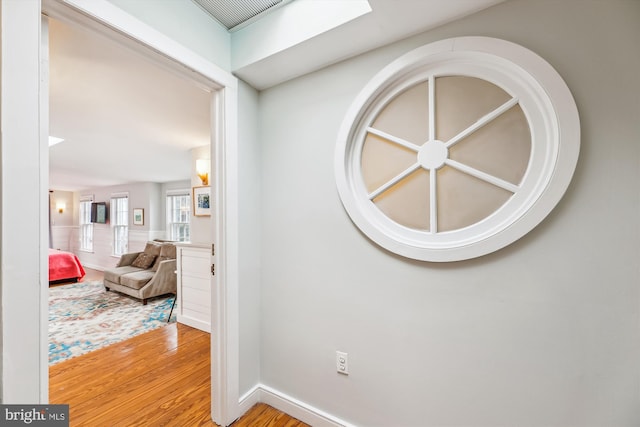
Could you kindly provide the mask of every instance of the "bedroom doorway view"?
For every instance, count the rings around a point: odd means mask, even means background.
[[[69,285],[69,277],[59,278],[62,284],[53,282],[49,292],[51,297],[71,301],[70,295],[60,296],[65,285],[80,296],[94,292],[104,293],[104,268],[114,267],[120,257],[114,255],[114,234],[122,223],[112,205],[125,199],[127,218],[124,222],[128,238],[120,253],[143,251],[153,239],[169,240],[165,226],[169,212],[165,204],[168,196],[183,195],[181,209],[192,208],[193,187],[205,187],[195,172],[196,161],[205,158],[209,163],[209,171],[216,171],[213,144],[223,144],[224,133],[212,131],[213,123],[222,123],[220,116],[225,105],[219,93],[221,87],[210,79],[190,72],[176,60],[170,60],[147,47],[72,11],[68,6],[56,5],[43,22],[43,38],[48,36],[50,69],[49,94],[50,135],[66,140],[49,148],[51,198],[50,203],[50,247],[74,254],[79,262],[78,283]],[[135,327],[153,329],[164,325],[149,327],[150,322],[163,323],[174,307],[172,294],[149,299],[147,306],[134,298],[112,291],[108,293],[135,302],[135,313],[146,311]],[[210,216],[190,217],[191,242],[196,234],[201,242],[214,242],[218,225],[215,221],[225,202],[218,199]],[[225,417],[224,398],[219,379],[225,374],[219,368],[211,370],[211,392],[217,397],[211,401],[210,410],[217,422]],[[106,202],[109,218],[105,223],[95,222],[81,206],[90,207],[94,202]],[[49,342],[49,347],[70,360],[87,349],[71,348]],[[225,348],[219,337],[211,340],[212,366]],[[95,343],[71,331],[77,342],[84,341],[91,351],[110,343]],[[101,333],[104,340],[120,340],[132,331],[125,331],[120,338],[111,333]],[[216,188],[221,178],[210,172],[209,188]],[[215,294],[211,296],[211,308],[222,302]],[[134,89],[149,88],[150,80],[157,79],[148,93]],[[186,88],[197,95],[188,101],[185,97]],[[106,323],[114,323],[112,314],[109,322],[97,321],[93,330]],[[168,118],[180,117],[173,129]],[[66,307],[61,312],[76,312],[75,308]],[[121,317],[132,318],[131,313],[124,311]],[[52,356],[49,363],[58,363],[57,356]],[[85,298],[78,306],[90,305]],[[203,122],[207,130],[204,139],[202,129]],[[82,246],[88,243],[92,245],[91,251]],[[169,322],[175,323],[175,311]],[[77,165],[88,165],[87,171]],[[86,80],[91,75],[98,80]]]

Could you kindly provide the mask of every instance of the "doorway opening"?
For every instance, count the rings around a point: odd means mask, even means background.
[[[44,0],[43,5],[43,15],[98,32],[137,52],[161,67],[189,79],[210,91],[211,95],[210,111],[211,139],[210,143],[212,206],[210,242],[215,243],[216,251],[211,253],[211,265],[217,264],[216,275],[212,277],[211,305],[212,309],[211,360],[211,412],[213,420],[220,425],[226,425],[235,418],[238,410],[237,387],[238,377],[233,360],[237,360],[237,332],[228,326],[237,323],[229,320],[237,315],[237,299],[232,296],[237,292],[235,269],[226,267],[235,265],[237,255],[232,251],[227,250],[227,235],[233,235],[238,223],[233,216],[235,208],[228,203],[227,194],[233,194],[235,184],[224,175],[235,170],[236,109],[237,83],[233,76],[143,24],[132,20],[130,16],[107,3],[85,4],[81,1],[69,0],[62,4],[56,1]],[[47,363],[46,347],[41,352],[41,366]],[[48,291],[45,287],[42,291],[46,297]],[[46,34],[46,24],[42,31]],[[48,97],[46,89],[43,96]]]

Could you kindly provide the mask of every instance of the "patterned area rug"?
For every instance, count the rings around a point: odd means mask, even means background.
[[[49,288],[49,365],[54,364],[132,337],[159,327],[167,325],[167,320],[174,300],[174,296],[163,296],[149,299],[147,305],[143,306],[141,301],[113,291],[106,292],[102,281],[89,281]],[[174,307],[171,322],[175,322],[176,312]]]

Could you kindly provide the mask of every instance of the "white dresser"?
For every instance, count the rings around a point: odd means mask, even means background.
[[[210,260],[210,246],[194,244],[176,244],[177,250],[177,321],[187,325],[207,332],[211,332],[211,283]]]

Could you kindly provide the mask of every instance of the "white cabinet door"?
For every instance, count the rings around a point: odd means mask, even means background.
[[[208,248],[202,247],[183,247],[179,246],[177,250],[178,310],[177,321],[207,332],[211,331],[210,321],[211,317],[210,303],[211,299],[210,278],[210,258]]]

